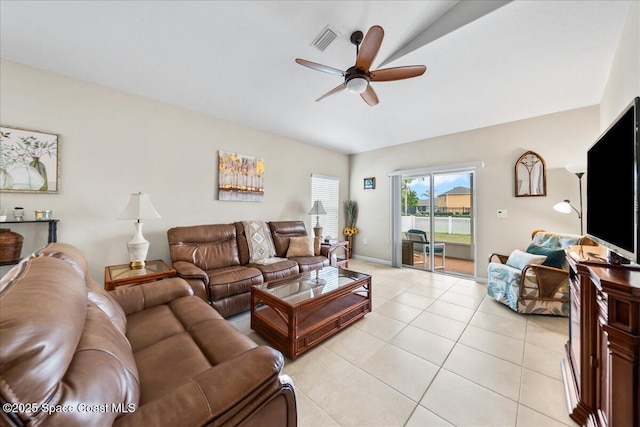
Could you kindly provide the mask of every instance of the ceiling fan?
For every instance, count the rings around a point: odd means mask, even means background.
[[[350,40],[356,47],[357,56],[355,65],[344,71],[335,68],[298,58],[294,60],[299,64],[319,71],[344,77],[343,83],[318,98],[316,102],[323,100],[346,89],[355,93],[359,93],[363,100],[370,106],[375,106],[379,101],[377,95],[369,82],[393,81],[416,77],[425,73],[426,67],[422,65],[395,67],[370,71],[369,69],[380,48],[384,35],[382,27],[376,25],[370,28],[363,40],[363,34],[360,30],[352,33]]]

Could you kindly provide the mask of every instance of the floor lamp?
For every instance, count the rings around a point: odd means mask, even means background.
[[[586,172],[583,172],[584,168],[578,167],[571,165],[567,165],[566,168],[569,171],[573,173],[578,177],[579,183],[579,210],[572,205],[571,206],[570,200],[566,199],[565,200],[554,205],[554,210],[562,213],[569,214],[572,209],[577,213],[580,223],[580,232],[581,236],[584,236],[583,223],[583,208],[582,185],[582,178]]]

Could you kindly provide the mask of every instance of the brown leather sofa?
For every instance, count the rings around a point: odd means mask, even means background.
[[[314,255],[307,256],[287,257],[291,238],[307,236],[306,228],[303,221],[274,221],[268,223],[271,237],[275,247],[275,256],[284,259],[266,264],[251,263],[246,234],[243,222],[228,224],[200,225],[171,228],[167,233],[171,259],[178,276],[184,279],[191,285],[195,294],[207,301],[225,318],[250,309],[250,289],[252,285],[285,278],[299,273],[322,268],[329,265],[329,248],[320,246],[320,241],[316,238]]]
[[[258,346],[238,331],[200,298],[194,296],[191,288],[183,279],[175,278],[123,288],[108,293],[87,275],[87,261],[79,250],[67,244],[53,243],[14,267],[0,282],[0,398],[3,410],[0,414],[0,425],[19,426],[194,426],[213,425],[296,426],[295,394],[290,380],[280,372],[284,362],[282,354],[268,346]]]

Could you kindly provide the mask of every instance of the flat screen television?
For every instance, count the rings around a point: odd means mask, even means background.
[[[586,224],[587,236],[610,250],[609,263],[640,263],[639,232],[638,226],[639,214],[638,210],[640,138],[638,127],[640,120],[640,97],[636,97],[588,150],[586,179],[587,185],[586,195],[587,201]]]

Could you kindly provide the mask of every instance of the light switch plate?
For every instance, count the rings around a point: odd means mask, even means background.
[[[508,216],[508,211],[505,209],[498,209],[497,212],[497,217],[500,218],[507,218]]]

